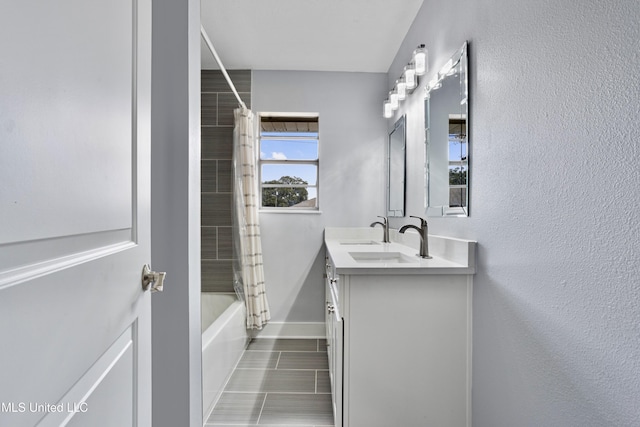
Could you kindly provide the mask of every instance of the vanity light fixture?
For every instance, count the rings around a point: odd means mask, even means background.
[[[393,89],[389,93],[388,99],[384,101],[383,108],[383,114],[385,118],[392,118],[393,112],[399,108],[399,103],[406,99],[407,95],[411,94],[418,85],[418,76],[424,75],[427,70],[427,64],[426,60],[427,52],[424,44],[421,44],[413,51],[411,61],[404,68],[401,77],[397,80]]]

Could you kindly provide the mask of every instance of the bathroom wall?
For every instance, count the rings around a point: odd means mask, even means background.
[[[382,73],[354,73],[275,71],[259,71],[253,70],[252,100],[255,112],[319,112],[320,170],[319,213],[278,213],[264,212],[260,214],[265,279],[273,323],[285,322],[292,323],[324,322],[324,264],[323,231],[325,226],[365,226],[376,220],[376,215],[384,215],[385,158],[386,154],[386,124],[381,117],[382,101],[385,95],[386,75]]]
[[[429,219],[431,233],[478,240],[478,272],[474,280],[473,323],[473,423],[474,427],[521,426],[629,426],[638,424],[640,387],[640,262],[640,224],[637,211],[640,201],[640,142],[638,120],[640,109],[640,56],[638,52],[640,9],[636,0],[561,2],[514,2],[507,0],[426,0],[389,71],[387,90],[418,43],[425,43],[429,53],[430,77],[466,39],[470,41],[470,104],[471,216],[466,218]],[[422,100],[415,96],[404,105],[409,127],[409,163],[408,214],[421,215],[424,211],[423,155]],[[393,220],[395,227],[409,220]]]
[[[202,258],[202,292],[234,292],[232,262],[233,258],[232,241],[232,168],[234,109],[238,108],[238,102],[220,70],[201,70],[201,102],[202,106],[201,139],[202,143],[201,158],[202,221],[201,226]],[[251,70],[229,70],[229,74],[243,102],[251,109]]]

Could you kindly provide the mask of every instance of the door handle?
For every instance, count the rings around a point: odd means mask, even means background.
[[[142,287],[144,291],[151,290],[151,292],[163,292],[163,283],[167,272],[156,272],[151,270],[150,266],[147,264],[143,267],[142,276]]]

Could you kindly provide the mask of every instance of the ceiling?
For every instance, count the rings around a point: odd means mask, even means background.
[[[409,28],[424,0],[211,0],[201,0],[201,17],[202,23],[226,69],[280,70],[367,72],[387,72]],[[206,45],[202,42],[202,69],[218,69],[217,65]]]

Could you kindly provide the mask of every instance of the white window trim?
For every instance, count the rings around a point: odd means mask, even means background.
[[[320,176],[320,134],[319,129],[317,138],[318,144],[318,158],[315,160],[294,160],[290,159],[282,160],[261,159],[260,154],[262,137],[261,123],[263,117],[281,117],[304,118],[312,118],[319,119],[319,113],[307,113],[293,112],[289,113],[283,112],[263,112],[258,114],[258,142],[257,146],[258,172],[259,200],[259,213],[284,213],[288,214],[295,213],[309,213],[313,214],[322,213],[320,210],[320,192],[319,188]],[[316,178],[315,185],[293,184],[269,184],[267,188],[281,187],[286,188],[298,187],[303,188],[314,188],[316,191],[316,207],[274,207],[262,206],[262,196],[263,192],[262,177],[262,164],[307,164],[316,166]],[[300,138],[293,137],[289,138],[285,137],[272,138],[282,140],[295,140]]]

